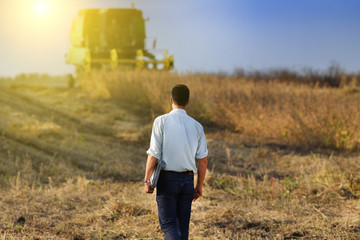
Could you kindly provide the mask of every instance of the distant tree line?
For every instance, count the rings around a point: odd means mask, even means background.
[[[333,63],[325,70],[315,70],[311,68],[306,68],[301,71],[291,70],[286,68],[280,69],[259,70],[247,71],[242,68],[236,68],[232,75],[232,77],[245,79],[249,81],[268,81],[287,82],[291,83],[304,84],[313,86],[324,87],[340,87],[352,85],[353,87],[360,86],[360,71],[357,73],[348,73],[337,63]],[[220,73],[221,76],[225,73]]]

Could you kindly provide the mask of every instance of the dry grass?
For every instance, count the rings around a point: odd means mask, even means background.
[[[179,75],[175,73],[159,72],[103,72],[99,71],[83,77],[80,82],[82,87],[94,98],[110,98],[129,106],[133,111],[140,112],[146,116],[153,116],[164,113],[170,110],[169,99],[169,89],[177,83],[185,83],[191,88],[191,103],[189,107],[190,114],[207,126],[215,126],[238,133],[238,137],[249,143],[256,144],[263,144],[274,143],[289,146],[300,146],[306,149],[324,148],[351,151],[359,150],[360,143],[360,132],[358,128],[358,122],[360,122],[360,102],[359,93],[346,87],[341,89],[313,87],[305,85],[272,81],[253,81],[213,75],[197,74]]]
[[[295,238],[308,239],[357,239],[360,225],[359,212],[359,200],[348,199],[331,195],[337,192],[309,192],[301,190],[303,183],[294,184],[295,180],[271,178],[267,181],[260,181],[251,176],[247,177],[231,177],[214,173],[209,173],[204,190],[204,196],[198,201],[194,203],[190,228],[191,239],[291,239]],[[89,180],[83,177],[71,178],[58,186],[54,186],[50,183],[37,188],[25,181],[19,176],[10,179],[6,194],[2,194],[0,198],[2,213],[0,217],[2,232],[0,236],[6,239],[138,239],[161,239],[162,235],[158,223],[154,195],[147,195],[142,193],[142,183],[114,183],[109,181]],[[327,180],[322,180],[316,183],[328,189]],[[322,158],[314,158],[322,162]]]
[[[339,89],[321,88],[274,82],[257,82],[202,74],[184,75],[162,72],[95,72],[81,80],[82,89],[50,88],[40,82],[11,82],[0,87],[0,186],[0,239],[162,239],[157,218],[155,196],[143,193],[142,179],[145,165],[145,151],[148,145],[151,120],[156,116],[169,110],[168,91],[174,83],[187,83],[193,92],[189,112],[207,126],[206,130],[209,150],[209,173],[205,182],[203,198],[194,203],[190,228],[190,239],[356,239],[360,231],[360,160],[357,155],[359,130],[356,125],[358,118],[358,93],[348,88]],[[329,150],[314,153],[317,148]],[[300,151],[292,146],[301,146]]]

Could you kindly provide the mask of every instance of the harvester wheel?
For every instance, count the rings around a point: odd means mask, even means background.
[[[74,88],[75,83],[75,79],[72,74],[68,74],[67,76],[67,80],[68,88]]]
[[[170,56],[169,59],[169,70],[172,70],[174,67],[174,56]]]
[[[136,68],[141,69],[143,69],[145,65],[144,56],[142,49],[138,49],[140,50],[137,50],[136,57]]]
[[[112,49],[110,52],[110,63],[112,70],[113,70],[117,69],[118,65],[118,56],[117,51],[116,49]]]
[[[163,61],[165,62],[164,66],[164,70],[172,70],[174,67],[174,57],[172,56],[168,57]]]
[[[85,53],[85,72],[88,73],[90,72],[91,68],[91,55],[89,50],[87,49]]]

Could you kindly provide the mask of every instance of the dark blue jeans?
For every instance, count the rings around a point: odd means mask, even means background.
[[[164,240],[187,240],[189,233],[189,227],[191,212],[191,206],[194,196],[194,176],[186,172],[181,173],[169,172],[161,172],[157,186],[157,193],[156,198],[158,209],[159,220],[161,228],[164,233]]]

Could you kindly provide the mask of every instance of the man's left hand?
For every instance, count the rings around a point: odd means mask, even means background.
[[[194,190],[194,197],[193,201],[195,201],[200,197],[202,196],[202,187],[201,185],[197,185]]]

